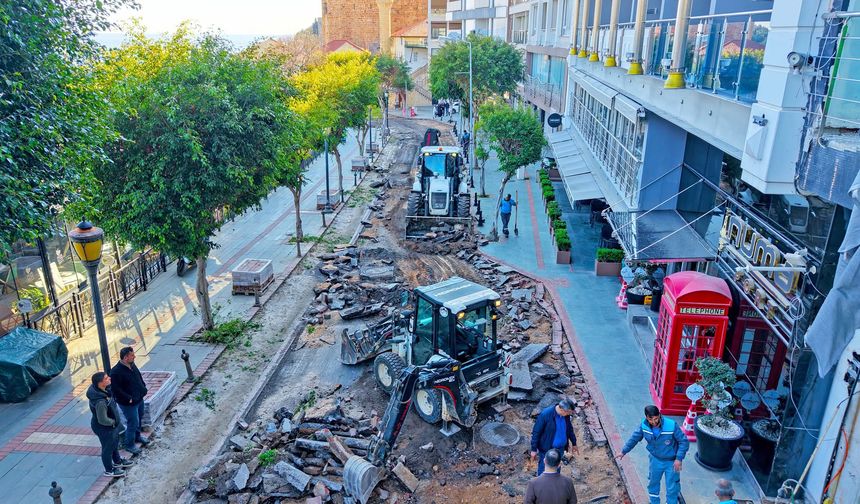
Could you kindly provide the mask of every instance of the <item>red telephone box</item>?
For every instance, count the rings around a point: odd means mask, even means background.
[[[776,335],[753,307],[742,300],[734,325],[732,333],[726,346],[726,354],[724,360],[737,372],[737,381],[747,381],[758,394],[778,388],[787,350],[786,346]],[[764,404],[749,412],[749,418],[757,418],[770,417],[770,412]]]
[[[732,302],[731,290],[724,280],[693,271],[684,271],[667,276],[664,281],[664,293],[661,300],[652,370],[650,389],[655,403],[663,413],[673,415],[684,415],[691,404],[685,394],[686,388],[698,380],[698,372],[695,368],[696,359],[707,356],[722,357],[728,322],[728,312]]]

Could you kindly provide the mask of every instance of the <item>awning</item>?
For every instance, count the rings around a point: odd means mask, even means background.
[[[613,107],[613,99],[618,93],[612,88],[591,77],[590,77],[579,71],[574,71],[574,82],[584,88],[588,94],[611,110]]]
[[[554,153],[558,169],[564,183],[570,202],[599,198],[603,198],[603,194],[598,185],[578,146],[571,137],[569,131],[564,130],[547,136],[550,146]]]
[[[627,260],[662,262],[699,261],[711,261],[716,259],[716,252],[687,222],[676,210],[652,210],[650,211],[622,212],[607,211],[609,223],[612,227],[616,238],[622,246]]]

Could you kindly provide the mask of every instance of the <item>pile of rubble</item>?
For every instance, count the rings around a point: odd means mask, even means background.
[[[412,250],[425,254],[445,255],[452,254],[457,254],[461,252],[474,252],[477,248],[477,242],[474,236],[464,224],[458,224],[440,223],[439,225],[433,226],[425,233],[421,236],[408,241],[403,245]]]
[[[320,504],[327,502],[338,504],[354,504],[359,501],[346,494],[343,477],[345,463],[350,456],[366,456],[371,436],[376,432],[379,416],[374,410],[367,419],[359,412],[344,413],[339,400],[331,396],[339,386],[326,393],[327,397],[319,399],[312,390],[294,410],[283,407],[277,410],[270,421],[257,423],[254,427],[241,423],[238,427],[244,431],[230,438],[229,443],[232,450],[215,458],[198,477],[193,478],[188,485],[198,503],[213,499],[232,504],[253,504],[291,499],[305,499],[306,504]],[[390,481],[376,490],[376,501],[397,502],[389,498],[397,492],[414,492],[418,486],[418,480],[401,460],[392,460],[391,474],[395,476],[397,482]]]
[[[352,320],[379,314],[385,312],[399,301],[401,288],[392,254],[388,250],[380,248],[370,248],[360,249],[354,246],[345,245],[336,247],[333,253],[326,253],[321,256],[318,270],[326,279],[314,288],[315,298],[305,318],[308,324],[320,324],[331,317],[331,311],[338,311],[342,320]]]

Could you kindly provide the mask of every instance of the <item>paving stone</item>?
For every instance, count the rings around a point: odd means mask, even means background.
[[[534,343],[530,343],[524,347],[512,357],[514,362],[519,361],[530,363],[532,363],[539,359],[543,354],[547,352],[549,346],[548,344]]]
[[[516,361],[511,364],[512,381],[511,388],[520,390],[529,391],[533,390],[533,386],[529,369],[528,363],[521,361]]]
[[[405,485],[409,491],[414,493],[417,489],[419,485],[419,480],[415,476],[402,462],[398,462],[392,471],[399,481]]]
[[[305,473],[296,467],[284,461],[279,461],[274,467],[275,471],[290,485],[300,491],[304,491],[307,487],[311,480],[311,476]]]
[[[250,472],[248,466],[244,463],[239,466],[237,471],[232,480],[236,490],[242,490],[246,488],[248,480],[250,476]]]

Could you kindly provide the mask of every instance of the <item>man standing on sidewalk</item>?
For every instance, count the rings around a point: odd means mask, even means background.
[[[577,504],[577,498],[573,482],[570,478],[560,474],[560,466],[562,459],[561,451],[551,448],[544,457],[545,470],[543,474],[529,481],[525,495],[524,504]]]
[[[112,393],[127,422],[125,436],[125,449],[136,456],[141,450],[135,446],[135,441],[140,442],[142,446],[148,445],[149,441],[141,436],[140,428],[144,412],[144,398],[147,393],[147,389],[139,369],[134,363],[135,355],[132,347],[123,347],[120,352],[120,362],[115,365],[110,373],[113,384]]]
[[[514,206],[516,206],[516,201],[512,198],[510,194],[507,194],[505,198],[501,201],[500,206],[500,213],[502,221],[502,226],[505,237],[509,236],[508,226]]]
[[[122,459],[118,451],[120,425],[119,418],[119,413],[116,407],[116,403],[107,389],[111,384],[111,377],[103,372],[96,372],[91,379],[92,383],[86,393],[92,415],[91,422],[91,429],[98,438],[101,446],[101,457],[105,471],[104,475],[110,477],[120,477],[125,476],[124,467],[129,467],[134,464],[128,460]]]
[[[644,438],[649,456],[649,481],[648,488],[650,504],[659,504],[661,480],[665,475],[666,485],[666,504],[677,504],[680,491],[680,472],[682,468],[682,462],[689,448],[689,443],[685,435],[674,420],[662,417],[658,408],[652,404],[644,408],[645,418],[633,433],[624,446],[621,453],[616,457],[619,461]]]
[[[557,405],[549,406],[539,414],[534,425],[531,438],[531,461],[538,461],[537,475],[540,476],[544,471],[544,458],[549,450],[556,449],[563,453],[569,449],[574,453],[578,453],[576,437],[570,418],[574,409],[573,401],[565,397]]]

